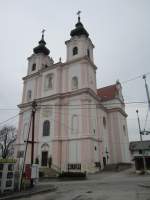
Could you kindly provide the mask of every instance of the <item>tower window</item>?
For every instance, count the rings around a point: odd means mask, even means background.
[[[90,59],[90,51],[91,50],[87,49],[87,55]]]
[[[123,127],[124,134],[126,137],[126,128],[124,124]]]
[[[32,71],[36,70],[36,65],[35,62],[32,66]]]
[[[73,49],[73,55],[77,55],[78,53],[78,49],[79,48],[75,47]]]
[[[105,129],[106,127],[106,119],[107,118],[103,117],[103,125]]]
[[[43,136],[49,136],[50,134],[50,123],[47,119],[45,122],[44,120],[43,127]]]
[[[72,78],[72,90],[77,89],[78,89],[78,78],[76,76]]]

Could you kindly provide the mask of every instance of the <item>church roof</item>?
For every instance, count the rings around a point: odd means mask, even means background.
[[[101,101],[106,101],[114,99],[118,94],[118,92],[117,85],[115,84],[113,85],[108,86],[98,89],[97,92],[98,95],[101,99]]]
[[[83,25],[80,21],[80,17],[78,17],[78,21],[76,25],[75,24],[75,29],[73,29],[70,33],[70,35],[71,37],[76,36],[85,35],[87,38],[89,35],[89,34],[86,30]]]
[[[46,43],[44,39],[44,34],[43,32],[41,40],[39,41],[39,45],[33,49],[33,51],[35,54],[42,53],[46,55],[49,55],[50,51],[45,45],[46,45]]]

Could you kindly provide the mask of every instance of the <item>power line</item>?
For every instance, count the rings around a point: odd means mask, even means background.
[[[16,115],[11,117],[4,121],[0,122],[0,126],[1,125],[7,122],[16,118],[19,114]]]
[[[83,107],[80,106],[105,106],[109,105],[107,106],[112,105],[119,105],[122,103],[114,103],[102,104],[105,102],[100,102],[102,103],[92,104],[87,104],[89,103],[85,104],[80,104],[82,105],[76,104],[67,105],[61,104],[43,104],[45,105],[42,104],[38,106],[42,106],[45,107],[43,106],[50,107],[78,107],[82,109]],[[123,104],[147,104],[147,101],[133,101],[131,102],[123,102]]]
[[[135,77],[134,77],[125,81],[122,81],[121,84],[124,84],[135,80],[143,77],[143,74],[140,75]],[[144,73],[144,75],[150,75],[150,72],[146,72],[148,73]]]
[[[91,108],[87,107],[89,108],[81,107],[81,105],[61,105],[63,104],[58,105],[50,104],[52,105],[48,105],[44,104],[46,105],[41,105],[39,106],[46,107],[73,107],[73,109],[98,109],[94,107],[93,108],[89,107]],[[19,114],[16,115],[11,117],[4,121],[0,122],[0,126],[1,125],[7,122],[16,118]],[[148,102],[142,101],[138,102],[126,102],[126,104],[138,104],[136,103],[140,104],[138,103],[142,104],[146,104]],[[91,105],[97,106],[102,104],[82,104],[82,106],[93,106]],[[114,105],[119,104],[121,103],[112,103],[110,104],[107,105]],[[25,112],[31,109],[27,109],[27,110],[21,112],[20,114]],[[44,108],[42,109],[46,109],[48,108]]]
[[[50,107],[77,107],[83,109],[83,107],[82,108],[81,106],[81,105],[73,105],[74,104],[70,105],[56,104],[58,105],[54,104],[47,104],[43,105],[38,105],[41,106],[45,107],[43,106]],[[116,103],[118,102],[114,103],[109,103],[108,105],[106,101],[106,105],[105,102],[100,102],[102,103],[92,104],[82,104],[82,105],[83,106],[106,106],[109,105],[107,106],[116,105],[120,105],[121,103]],[[132,104],[147,104],[147,101],[132,101],[130,102],[123,102],[123,104],[129,105]],[[4,111],[5,110],[19,110],[17,109],[2,108],[0,108],[0,110]],[[94,109],[96,108],[92,108],[90,109]]]
[[[97,119],[95,120],[99,119],[103,119],[103,116],[97,116],[97,114],[93,115],[92,114],[88,115],[74,113],[75,115],[78,114],[77,115],[82,117],[92,119],[90,120],[95,119],[93,120]],[[71,113],[67,113],[69,112],[65,113],[61,111],[55,111],[57,110],[53,111],[57,114],[59,114],[65,116],[73,116],[73,114]],[[127,118],[127,120],[137,120],[137,118]],[[51,108],[40,108],[43,110],[51,110]],[[118,119],[117,117],[113,117],[113,119]],[[120,119],[120,120],[124,121],[124,119]],[[145,119],[142,119],[142,121],[145,121]],[[52,119],[51,117],[50,119]]]
[[[0,108],[0,110],[9,110],[7,111],[12,110],[20,110],[16,108]]]
[[[0,123],[0,127],[3,123],[4,124],[7,122],[16,118],[21,114],[27,111],[32,110],[30,108],[28,109],[23,111],[9,118],[8,119],[1,122]]]

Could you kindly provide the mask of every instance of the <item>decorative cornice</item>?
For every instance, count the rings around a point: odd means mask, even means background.
[[[124,101],[123,101],[118,97],[117,96],[114,98],[109,100],[101,101],[102,105],[103,104],[116,100],[117,100],[123,105],[125,105]],[[109,104],[108,103],[108,105],[109,105]],[[105,106],[105,105],[104,104],[104,106]]]
[[[109,113],[116,112],[120,112],[123,116],[127,117],[128,116],[124,110],[120,108],[114,108],[108,109],[107,107],[107,112]]]
[[[81,140],[90,140],[100,142],[102,142],[102,140],[98,138],[96,138],[89,136],[85,136],[83,137],[76,137],[72,138],[64,137],[59,137],[52,139],[53,142],[60,141],[68,141]]]
[[[84,89],[79,89],[77,90],[64,93],[60,93],[51,95],[49,96],[36,99],[35,100],[39,105],[39,107],[41,103],[46,102],[52,100],[59,99],[63,99],[68,97],[79,96],[77,95],[88,94],[92,96],[90,97],[93,97],[98,103],[98,105],[96,105],[97,110],[99,108],[100,108],[104,110],[104,111],[109,113],[110,112],[115,112],[117,111],[124,115],[126,118],[127,116],[127,115],[123,109],[119,108],[112,108],[110,109],[106,107],[108,106],[104,106],[99,97],[91,88],[82,88]],[[32,106],[32,102],[28,102],[28,103],[19,104],[18,107],[22,109],[23,108],[31,107]]]
[[[96,70],[97,68],[95,64],[91,61],[91,58],[90,60],[88,56],[83,56],[78,58],[77,58],[67,62],[63,63],[62,62],[62,66],[67,65],[69,65],[73,63],[79,62],[84,60],[85,61],[90,63],[92,67]]]
[[[43,68],[32,74],[26,76],[21,79],[25,80],[38,76],[42,73],[46,71],[54,69],[58,67],[64,67],[73,63],[79,62],[82,61],[89,62],[92,67],[96,70],[97,68],[95,64],[87,57],[89,56],[85,56],[83,57],[77,58],[71,61],[62,63],[60,62],[56,63],[46,67],[47,68]]]
[[[60,93],[52,95],[49,96],[36,99],[34,100],[38,103],[46,102],[47,101],[57,99],[63,99],[67,97],[77,96],[78,95],[82,95],[83,93],[87,93],[91,95],[94,98],[99,101],[99,98],[93,90],[89,88],[83,88],[85,89],[80,89],[64,93]],[[19,104],[18,106],[19,108],[23,108],[28,107],[32,105],[32,102],[28,102],[28,103]],[[104,107],[102,104],[101,106],[104,108]]]
[[[53,64],[49,66],[43,68],[32,74],[26,76],[21,79],[25,80],[38,76],[42,73],[51,69],[55,69],[54,68],[62,66],[63,63],[59,62],[54,64]]]

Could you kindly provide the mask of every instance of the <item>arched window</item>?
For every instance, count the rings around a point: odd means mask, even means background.
[[[103,117],[103,125],[105,129],[106,127],[106,119],[107,118]]]
[[[76,76],[72,78],[72,90],[77,89],[78,89],[78,78]]]
[[[53,74],[47,74],[45,78],[45,85],[44,83],[45,87],[45,90],[52,89],[53,88],[54,76]]]
[[[73,134],[77,134],[78,132],[78,125],[79,127],[78,120],[78,116],[77,115],[73,115],[72,118],[72,132]]]
[[[49,136],[50,134],[50,123],[47,119],[45,122],[44,120],[43,127],[43,136]]]
[[[32,71],[36,70],[36,65],[35,62],[32,66]]]
[[[73,55],[77,55],[78,53],[78,49],[79,48],[75,47],[73,49]]]
[[[29,90],[27,92],[27,101],[31,101],[32,96],[32,92],[33,91]]]

